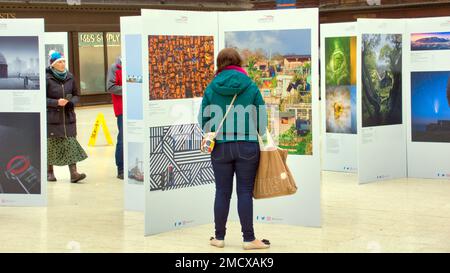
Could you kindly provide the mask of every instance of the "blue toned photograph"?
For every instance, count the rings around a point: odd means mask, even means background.
[[[126,63],[126,72],[127,70],[126,81],[129,82],[133,82],[142,83],[142,52],[141,35],[137,34],[131,35],[125,35]]]
[[[126,72],[127,72],[126,78],[127,106],[127,114],[129,120],[143,120],[142,92],[142,54],[141,35],[137,34],[131,35],[125,35]]]
[[[276,54],[285,55],[311,55],[311,29],[295,29],[293,30],[273,30],[251,31],[234,31],[225,33],[225,46],[241,49],[242,53],[248,53],[243,50],[259,52],[265,56],[270,57]]]
[[[450,84],[449,80],[450,76],[450,71],[438,71],[436,72],[415,72],[411,73],[411,91],[412,141],[417,142],[450,142]]]
[[[136,83],[127,83],[127,116],[128,120],[143,120],[143,115],[142,94],[142,84]]]

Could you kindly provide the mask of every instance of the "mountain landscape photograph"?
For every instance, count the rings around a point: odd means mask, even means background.
[[[436,50],[446,50],[450,49],[450,32],[436,32],[434,33],[413,33],[411,36],[411,51]]]

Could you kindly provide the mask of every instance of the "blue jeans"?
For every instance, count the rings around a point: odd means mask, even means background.
[[[115,155],[116,164],[118,171],[118,173],[123,173],[124,169],[123,150],[123,115],[118,115],[117,118],[118,133],[117,140]]]
[[[233,180],[234,174],[236,174],[238,206],[238,210],[243,236],[244,242],[249,242],[255,240],[253,225],[253,194],[254,182],[259,162],[260,152],[258,143],[254,142],[249,142],[242,141],[238,142],[217,143],[211,155],[213,169],[215,177],[216,189],[214,208],[215,228],[215,237],[219,240],[223,240],[226,233],[226,224],[228,216],[231,196],[233,189]]]

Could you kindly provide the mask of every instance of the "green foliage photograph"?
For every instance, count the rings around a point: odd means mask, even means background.
[[[362,81],[362,126],[365,127],[389,125],[402,124],[402,34],[362,34],[362,56],[361,54],[362,67],[361,75]]]

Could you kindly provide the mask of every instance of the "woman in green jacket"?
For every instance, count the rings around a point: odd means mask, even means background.
[[[216,143],[211,155],[212,164],[215,177],[216,189],[214,208],[215,226],[215,237],[211,237],[210,244],[217,247],[223,247],[226,230],[226,225],[233,185],[233,178],[236,173],[238,204],[238,211],[243,234],[243,249],[254,249],[269,248],[269,240],[257,240],[254,235],[253,222],[253,195],[254,182],[258,166],[260,153],[257,134],[263,135],[266,129],[267,117],[264,100],[258,88],[241,66],[242,60],[238,52],[230,47],[221,51],[217,58],[217,72],[215,77],[206,89],[203,97],[201,110],[199,114],[199,121],[205,133],[214,132],[234,98],[236,96],[232,109],[226,118],[221,129],[217,132]]]

